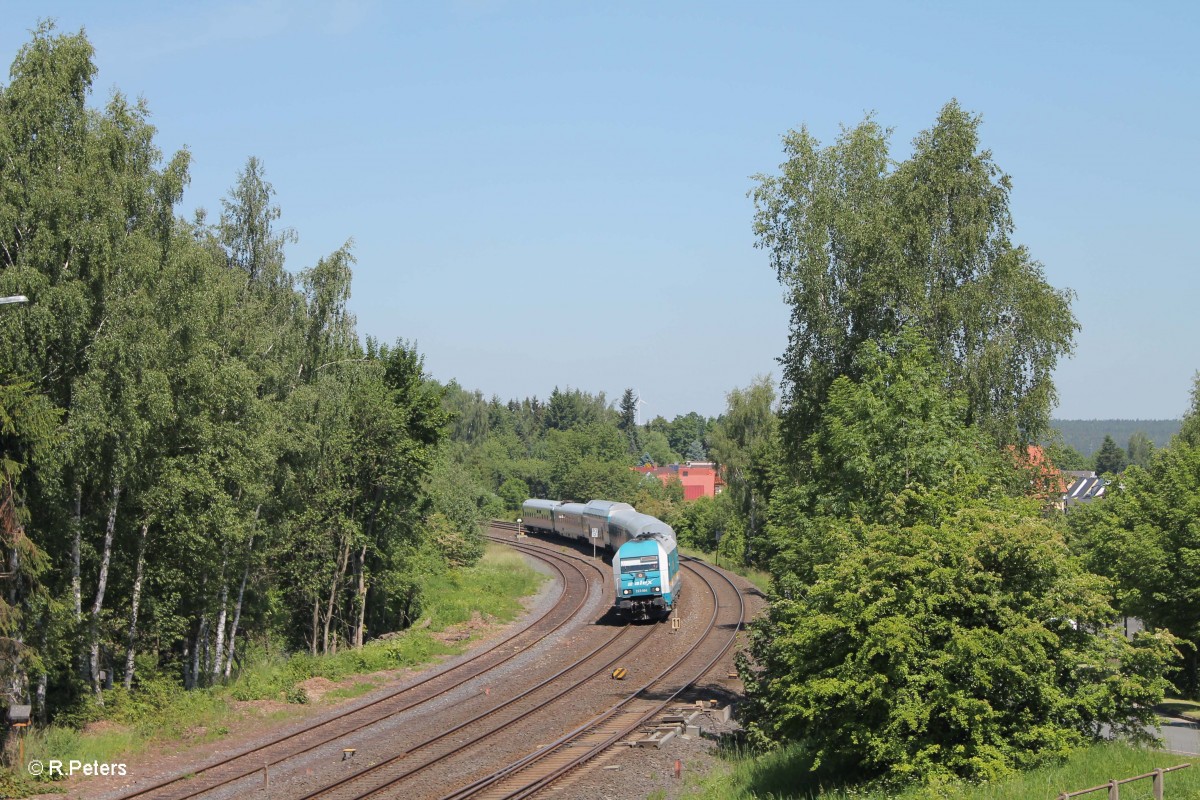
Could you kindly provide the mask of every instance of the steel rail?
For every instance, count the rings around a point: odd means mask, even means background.
[[[306,736],[319,729],[345,722],[349,716],[373,709],[440,678],[452,675],[488,656],[493,656],[512,641],[532,630],[559,609],[556,603],[524,627],[478,654],[455,665],[351,710],[347,714],[325,720],[289,733],[187,772],[119,796],[113,800],[131,800],[230,765],[281,744]],[[193,788],[183,794],[171,794],[171,800],[187,800],[263,771],[264,767],[273,766],[378,723],[433,699],[507,662],[524,651],[527,647],[510,653],[486,668],[465,676],[442,691],[380,714],[371,715],[366,721],[320,739],[316,742],[291,750],[272,761],[268,759],[265,763],[256,759],[254,764],[216,782]],[[551,559],[559,559],[577,572],[582,579],[585,587],[578,602],[564,618],[549,630],[534,639],[534,644],[552,635],[573,619],[587,601],[591,584],[573,560],[588,562],[583,558],[574,559],[567,555],[538,548],[516,544],[516,548],[542,559],[558,572],[563,588],[562,596],[568,595],[567,573]],[[512,540],[496,540],[512,546]],[[589,563],[603,575],[603,570]]]
[[[684,558],[688,562],[699,563],[725,581],[735,592],[738,602],[738,622],[728,640],[712,658],[691,679],[674,689],[665,699],[654,701],[649,708],[622,715],[621,711],[682,665],[709,637],[716,627],[716,617],[721,606],[715,584],[692,569],[713,591],[714,612],[704,633],[686,653],[628,697],[586,723],[534,753],[528,755],[500,770],[444,796],[440,800],[460,800],[480,796],[504,780],[557,755],[571,743],[580,744],[579,739],[620,715],[619,723],[610,730],[601,732],[584,746],[570,748],[581,752],[571,755],[560,764],[551,764],[549,769],[512,789],[488,793],[487,797],[496,800],[511,800],[528,797],[542,790],[571,770],[590,760],[636,729],[711,670],[716,663],[733,645],[745,621],[745,601],[742,592],[725,573],[698,559]]]
[[[443,732],[411,746],[404,751],[386,760],[362,769],[338,781],[297,799],[306,800],[330,795],[347,788],[349,784],[392,766],[413,753],[426,748],[508,708],[583,666],[603,651],[609,648],[626,632],[635,628],[627,624],[617,633],[565,668],[512,697]],[[495,735],[504,732],[506,726],[519,722],[562,698],[584,684],[609,671],[615,664],[644,643],[654,631],[651,626],[641,626],[642,635],[616,654],[608,657],[597,667],[544,700],[514,717],[503,720],[500,725],[473,737],[470,741],[398,775],[389,777],[386,782],[351,796],[352,800],[362,800],[389,788],[419,772],[426,770]]]

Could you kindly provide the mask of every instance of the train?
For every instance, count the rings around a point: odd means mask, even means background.
[[[618,613],[632,619],[667,618],[677,603],[682,583],[676,538],[672,527],[654,517],[638,512],[631,504],[604,500],[593,500],[585,504],[536,498],[529,498],[522,504],[522,520],[524,528],[567,538],[593,542],[597,546],[613,553],[612,568],[616,595],[615,608]]]

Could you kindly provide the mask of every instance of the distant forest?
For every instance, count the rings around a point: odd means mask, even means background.
[[[1180,430],[1181,421],[1173,419],[1161,420],[1139,420],[1110,419],[1106,420],[1052,420],[1052,426],[1061,433],[1064,444],[1069,445],[1089,459],[1101,446],[1106,435],[1111,436],[1116,444],[1123,448],[1127,446],[1130,437],[1136,432],[1141,431],[1153,442],[1156,448],[1161,448],[1167,445],[1172,437]]]

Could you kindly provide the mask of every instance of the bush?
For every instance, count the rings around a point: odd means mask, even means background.
[[[816,568],[816,580],[810,587],[782,580],[770,613],[752,629],[753,662],[742,665],[751,702],[751,730],[760,742],[796,741],[812,754],[814,771],[879,776],[898,783],[949,778],[988,780],[1066,753],[1097,736],[1103,723],[1119,734],[1138,738],[1167,686],[1162,672],[1175,653],[1171,636],[1146,636],[1132,644],[1111,626],[1116,616],[1106,599],[1107,581],[1085,572],[1069,554],[1058,532],[1031,508],[1015,501],[1006,508],[968,508],[940,525],[842,525],[843,556]]]

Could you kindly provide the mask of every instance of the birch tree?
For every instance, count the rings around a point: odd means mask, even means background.
[[[1055,395],[1051,376],[1059,358],[1070,354],[1078,324],[1070,308],[1072,293],[1049,285],[1042,264],[1013,239],[1015,228],[1009,205],[1012,182],[980,144],[981,119],[952,101],[942,108],[933,126],[914,138],[912,156],[898,164],[891,159],[890,132],[871,117],[843,131],[832,145],[822,146],[805,126],[782,137],[786,158],[777,174],[761,174],[753,194],[757,246],[766,250],[791,308],[789,341],[782,361],[785,440],[794,458],[818,419],[832,382],[840,375],[851,375],[853,355],[861,343],[910,327],[919,329],[946,367],[951,387],[966,395],[965,421],[985,428],[1000,443],[1025,444],[1047,431]]]

